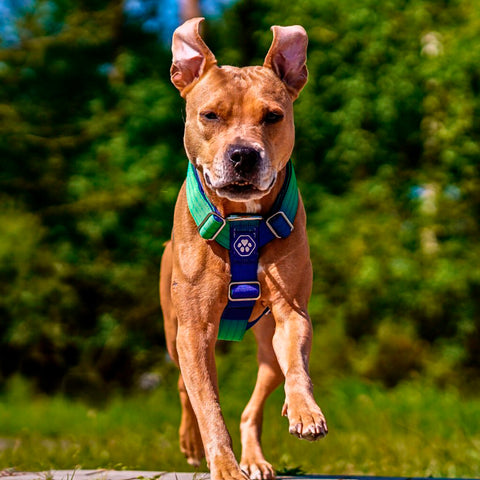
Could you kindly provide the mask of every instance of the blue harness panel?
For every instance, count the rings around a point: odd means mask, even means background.
[[[228,303],[222,315],[218,339],[229,339],[242,336],[249,327],[248,322],[257,299],[261,297],[260,285],[257,279],[257,275],[259,256],[259,222],[262,217],[253,217],[233,216],[227,218],[230,225],[230,247],[229,251],[231,270],[231,281],[229,285]]]

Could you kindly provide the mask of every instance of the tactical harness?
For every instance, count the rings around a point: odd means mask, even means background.
[[[199,179],[198,174],[193,164],[189,163],[187,175],[186,190],[188,206],[201,237],[207,240],[214,241],[230,251],[231,279],[228,289],[228,302],[221,317],[218,339],[236,341],[242,340],[245,332],[269,312],[268,306],[259,317],[250,323],[249,320],[256,302],[261,296],[261,287],[257,277],[259,254],[259,249],[274,239],[288,237],[294,228],[293,224],[298,209],[298,188],[292,163],[289,161],[283,186],[267,218],[252,214],[234,214],[223,218],[208,198]]]

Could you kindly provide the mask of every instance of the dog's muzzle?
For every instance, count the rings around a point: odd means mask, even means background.
[[[216,178],[207,170],[204,171],[204,176],[207,186],[215,190],[218,195],[234,201],[244,201],[260,199],[270,191],[276,180],[277,174],[266,167],[266,160],[262,151],[252,146],[237,144],[229,146],[225,152],[222,162],[222,175]]]

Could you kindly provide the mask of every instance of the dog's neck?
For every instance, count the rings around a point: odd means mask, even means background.
[[[284,167],[278,174],[274,185],[268,193],[260,199],[240,202],[233,201],[220,196],[212,189],[208,187],[202,175],[198,175],[204,191],[211,203],[215,206],[222,217],[225,218],[229,215],[246,213],[265,216],[270,212],[281,190],[285,180],[287,167]]]

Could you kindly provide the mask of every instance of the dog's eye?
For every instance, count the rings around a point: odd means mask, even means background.
[[[219,118],[217,114],[215,112],[211,111],[208,111],[201,114],[203,118],[207,119],[208,120],[218,120]]]
[[[271,111],[267,113],[264,118],[264,122],[268,124],[273,124],[278,122],[283,119],[283,113]]]

